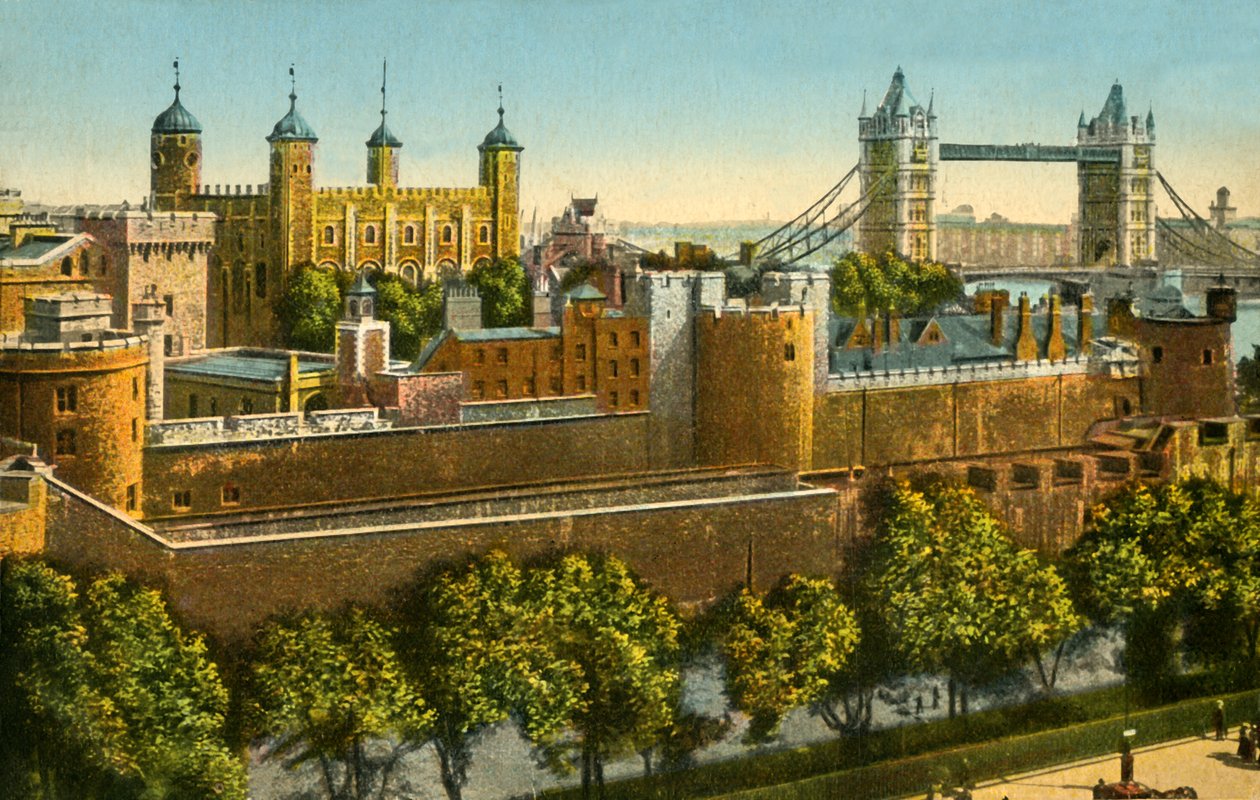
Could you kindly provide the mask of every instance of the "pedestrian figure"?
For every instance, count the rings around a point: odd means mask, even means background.
[[[1092,794],[1093,800],[1101,800],[1104,798],[1106,791],[1106,786],[1103,778],[1099,778],[1097,784],[1094,785]]]
[[[1126,738],[1122,740],[1120,766],[1121,764],[1121,772],[1120,781],[1123,783],[1129,783],[1133,782],[1134,768],[1134,758],[1131,752],[1129,741]]]
[[[1250,730],[1250,751],[1248,760],[1250,761],[1260,757],[1260,727],[1253,723]]]
[[[920,716],[922,715],[924,706],[923,702],[923,698],[921,694],[916,696],[915,715]]]
[[[1215,738],[1218,742],[1224,739],[1226,729],[1224,711],[1224,704],[1222,700],[1217,700],[1213,713],[1213,724],[1215,731]]]
[[[940,703],[940,693],[939,686],[934,684],[932,691],[932,706],[933,710],[939,709]]]
[[[1237,756],[1245,760],[1251,760],[1252,754],[1252,750],[1249,727],[1248,723],[1242,723],[1239,730],[1238,741]]]

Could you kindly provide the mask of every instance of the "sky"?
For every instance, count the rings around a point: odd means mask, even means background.
[[[496,123],[497,85],[502,82],[507,125],[522,145],[522,207],[542,220],[558,214],[571,195],[597,195],[608,218],[652,222],[789,219],[826,191],[858,161],[857,119],[865,91],[873,109],[899,64],[921,103],[934,94],[942,142],[1071,144],[1079,114],[1098,115],[1114,79],[1123,85],[1130,115],[1154,110],[1157,129],[1156,165],[1183,197],[1204,215],[1218,185],[1229,186],[1240,215],[1260,214],[1260,13],[1251,2],[1153,0],[1113,2],[789,2],[741,0],[335,2],[116,0],[0,0],[0,185],[21,189],[26,200],[49,203],[140,201],[148,192],[148,138],[153,119],[172,102],[173,58],[181,59],[182,101],[203,126],[203,184],[264,183],[267,175],[267,133],[288,108],[288,66],[295,64],[299,110],[319,135],[316,182],[333,187],[365,183],[366,140],[379,122],[381,61],[389,59],[389,127],[402,141],[400,183],[411,186],[467,186],[477,182],[477,144]],[[1076,207],[1075,166],[948,163],[941,165],[939,209],[970,203],[982,217],[994,212],[1023,221],[1067,222]]]

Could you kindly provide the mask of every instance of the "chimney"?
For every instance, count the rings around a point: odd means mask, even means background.
[[[482,328],[482,301],[476,288],[461,281],[451,281],[444,285],[443,325],[446,330],[477,330]]]
[[[1208,288],[1206,294],[1206,307],[1208,317],[1231,323],[1237,320],[1237,300],[1236,291],[1231,287],[1227,285],[1222,274],[1218,279],[1217,284]]]
[[[532,326],[536,328],[544,328],[553,326],[553,321],[550,296],[545,292],[537,292],[532,295]]]
[[[900,314],[893,308],[888,311],[887,323],[888,329],[887,339],[890,349],[900,343],[901,336],[900,321]]]
[[[1050,296],[1049,323],[1049,330],[1045,350],[1047,359],[1051,362],[1063,362],[1066,357],[1066,345],[1063,337],[1061,311],[1061,297],[1057,292]]]
[[[1094,303],[1092,294],[1085,292],[1080,298],[1078,310],[1077,350],[1079,355],[1089,356],[1092,352],[1093,320]]]
[[[286,403],[287,410],[291,412],[300,411],[299,392],[299,378],[300,374],[299,363],[299,357],[297,353],[289,353],[285,381]]]
[[[1032,329],[1030,301],[1026,292],[1021,292],[1019,299],[1019,323],[1018,334],[1015,346],[1016,361],[1030,361],[1037,360],[1038,354],[1037,344]]]
[[[148,337],[149,364],[147,373],[146,418],[151,422],[158,422],[164,419],[164,367],[165,351],[164,346],[165,304],[157,297],[156,286],[150,286],[145,292],[141,300],[132,305],[133,327],[138,334]]]
[[[1005,329],[1005,313],[1009,300],[1009,296],[1004,294],[994,294],[989,298],[990,306],[990,329],[991,343],[997,347],[1001,347],[1004,341]]]

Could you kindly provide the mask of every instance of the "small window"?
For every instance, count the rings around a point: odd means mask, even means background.
[[[323,242],[330,245],[335,243],[335,230],[333,226],[329,225],[323,229]]]
[[[58,387],[56,390],[56,409],[58,413],[71,413],[77,411],[77,387],[69,386],[71,387]]]
[[[531,375],[523,381],[521,383],[521,393],[527,397],[533,397],[537,392],[537,385],[534,381],[534,376]]]
[[[477,400],[483,399],[485,394],[484,383],[483,381],[477,381],[472,385],[471,394],[472,399]]]
[[[258,298],[265,298],[267,294],[267,269],[265,263],[258,263],[255,268],[255,293]]]
[[[552,394],[557,395],[561,394],[563,390],[561,378],[558,376],[552,376],[550,380],[550,390]]]
[[[586,381],[586,377],[583,373],[576,376],[576,387],[578,391],[585,391],[587,387]]]
[[[1163,348],[1160,346],[1156,346],[1152,348],[1152,359],[1153,363],[1162,363],[1163,359]]]
[[[173,334],[164,334],[163,339],[163,349],[164,355],[169,356],[173,355],[174,348],[173,343],[174,339]]]
[[[175,510],[180,511],[188,511],[191,507],[191,490],[184,489],[173,492],[172,499],[172,505]]]
[[[404,243],[409,244],[413,244],[415,241],[415,228],[409,225],[404,228]]]
[[[619,403],[619,399],[618,392],[612,391],[609,395],[609,403],[610,407],[617,407]]]
[[[630,336],[630,343],[632,347],[640,347],[640,333],[637,331],[631,331]]]
[[[609,332],[609,343],[610,347],[617,347],[619,342],[618,338],[618,334],[615,332]]]
[[[508,364],[508,352],[507,348],[499,347],[496,352],[496,364]]]
[[[559,361],[563,355],[563,351],[562,346],[558,345],[554,345],[552,349],[551,354],[551,361]]]
[[[126,500],[125,502],[127,511],[133,511],[137,510],[138,504],[138,485],[134,483],[128,485],[126,489]]]
[[[73,429],[63,429],[56,432],[55,449],[55,455],[72,455],[76,453],[76,431]]]
[[[364,242],[368,244],[374,244],[376,241],[376,230],[374,225],[369,225],[365,227],[364,236]]]
[[[639,406],[640,402],[640,394],[638,390],[631,390],[630,395],[630,404],[633,408]]]
[[[508,394],[508,384],[506,380],[498,380],[496,386],[496,397],[500,399],[506,398]]]
[[[796,355],[794,343],[785,344],[784,353],[785,361],[794,361]]]
[[[239,487],[232,483],[223,484],[221,495],[223,505],[234,505],[239,504],[241,495]]]
[[[109,269],[109,255],[102,255],[99,264],[99,275],[103,277],[108,275]]]
[[[138,418],[131,418],[131,439],[133,442],[138,441],[139,435],[139,427]]]
[[[1205,365],[1211,365],[1213,362],[1213,351],[1210,349],[1204,349],[1202,355],[1202,363]]]
[[[479,243],[486,244],[489,242],[489,227],[483,224],[479,228]]]
[[[163,300],[165,308],[165,313],[168,318],[172,317],[174,312],[174,301],[175,299],[173,294],[165,294]]]
[[[475,350],[473,359],[475,364],[485,364],[485,350],[478,348],[480,349]]]
[[[618,363],[615,359],[609,362],[610,377],[618,377],[619,374]]]
[[[638,358],[632,358],[629,363],[630,375],[632,377],[637,377],[640,373],[640,363]]]
[[[188,399],[188,416],[196,418],[199,414],[199,397],[195,394],[189,394]]]
[[[132,396],[133,400],[138,400],[140,396],[139,377],[133,377],[131,382],[132,390]]]
[[[579,343],[575,345],[575,361],[586,361],[586,347],[584,343]]]
[[[252,398],[244,397],[241,401],[241,414],[250,414],[254,413],[254,406]]]
[[[64,276],[72,276],[73,272],[73,263],[71,257],[64,257],[61,263],[61,274]]]
[[[453,242],[453,229],[451,225],[445,225],[442,230],[442,243],[449,244]]]

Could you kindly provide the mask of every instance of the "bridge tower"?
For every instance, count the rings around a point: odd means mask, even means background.
[[[1084,148],[1116,148],[1120,158],[1114,162],[1078,162],[1079,204],[1079,260],[1085,266],[1133,265],[1156,259],[1156,213],[1153,190],[1156,177],[1154,161],[1155,127],[1153,112],[1149,112],[1143,124],[1137,115],[1128,117],[1122,88],[1118,81],[1113,84],[1100,114],[1087,123],[1083,110],[1078,121],[1077,145]]]
[[[903,72],[899,66],[883,99],[872,116],[867,114],[865,98],[859,120],[861,190],[864,196],[883,179],[888,176],[871,197],[866,213],[859,219],[858,244],[860,251],[875,254],[890,250],[913,260],[934,260],[936,255],[935,186],[939,155],[936,117],[931,99],[927,108],[922,107],[909,91]]]

